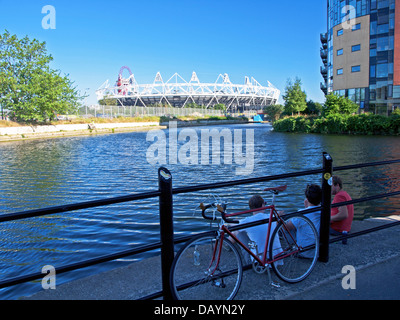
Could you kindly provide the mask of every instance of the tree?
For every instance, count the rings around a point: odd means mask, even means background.
[[[22,39],[18,39],[16,35],[12,35],[7,31],[0,36],[0,105],[9,111],[15,120],[20,121],[34,121],[41,122],[54,119],[58,113],[66,114],[64,113],[74,112],[79,105],[79,101],[85,98],[79,96],[77,91],[67,76],[61,76],[60,71],[51,69],[49,65],[53,58],[52,56],[47,54],[46,44],[35,39],[31,41],[27,36]]]
[[[277,105],[270,105],[265,107],[264,109],[264,113],[267,114],[268,118],[271,119],[272,123],[279,119],[284,110],[284,106],[279,104],[275,104]]]
[[[311,100],[307,101],[307,107],[305,111],[304,112],[305,114],[314,115],[320,115],[322,111],[323,107],[320,103],[316,102],[312,101],[314,100]]]
[[[225,104],[220,103],[213,106],[215,107],[212,107],[216,110],[221,110],[226,111],[226,107]]]
[[[326,101],[323,108],[323,116],[327,116],[331,114],[344,114],[348,115],[356,113],[358,111],[359,107],[358,105],[349,99],[345,97],[332,93],[330,93],[330,94],[326,96]]]
[[[296,111],[299,115],[299,113],[304,111],[307,107],[306,98],[307,96],[305,92],[301,90],[301,81],[297,76],[294,82],[290,79],[287,80],[287,84],[285,89],[285,93],[283,96],[285,103],[285,113],[293,115]]]

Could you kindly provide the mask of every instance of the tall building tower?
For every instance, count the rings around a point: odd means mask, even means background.
[[[321,90],[326,94],[333,92],[347,97],[360,105],[360,110],[382,114],[389,114],[396,108],[400,108],[400,0],[327,0],[327,12],[328,20],[327,33],[321,34],[321,56],[323,63],[320,71],[325,81],[321,83]]]

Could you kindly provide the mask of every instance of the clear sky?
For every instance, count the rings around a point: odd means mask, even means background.
[[[195,70],[201,82],[215,82],[219,74],[228,73],[232,82],[243,85],[245,76],[253,77],[262,85],[267,85],[267,79],[283,92],[288,78],[300,77],[308,99],[324,103],[324,96],[320,89],[320,68],[322,64],[319,54],[321,32],[326,32],[326,0],[297,1],[293,0],[141,0],[98,1],[54,0],[0,0],[0,34],[6,30],[20,37],[28,36],[46,42],[48,51],[54,58],[51,66],[69,77],[82,92],[87,91],[90,96],[86,102],[90,104],[96,103],[95,91],[107,80],[114,84],[121,66],[130,66],[138,83],[152,83],[157,72],[161,72],[165,82],[176,72],[188,81]],[[41,9],[46,5],[52,5],[56,11],[56,29],[42,29],[42,21],[46,15]]]

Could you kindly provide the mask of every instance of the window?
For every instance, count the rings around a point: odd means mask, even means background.
[[[382,63],[377,65],[377,72],[376,77],[379,78],[387,78],[388,74],[388,64],[386,63]]]
[[[371,65],[370,68],[370,76],[371,78],[375,78],[376,76],[376,65]]]
[[[343,35],[343,29],[341,29],[337,31],[337,36],[339,36]]]
[[[382,24],[377,26],[377,34],[381,34],[388,33],[389,31],[389,25],[387,22],[386,24]]]
[[[355,24],[352,28],[352,31],[360,30],[361,28],[361,23],[357,23],[359,24]]]
[[[393,98],[400,98],[400,86],[394,86],[393,89]]]
[[[343,69],[341,68],[342,69],[337,69],[337,75],[342,75],[343,73]]]
[[[352,52],[360,51],[361,49],[361,45],[360,44],[352,46]]]
[[[385,51],[389,50],[389,37],[382,37],[377,39],[377,51]]]
[[[338,51],[337,49],[337,56],[343,55],[343,49],[339,49]]]
[[[394,71],[394,67],[393,63],[379,63],[378,65],[377,63],[376,73],[376,77],[379,78],[387,78],[391,73],[392,75]]]
[[[393,30],[395,27],[395,13],[390,13],[389,18],[389,29]]]
[[[357,66],[352,66],[351,71],[353,73],[362,71],[361,70],[361,66],[359,65]]]
[[[380,9],[384,8],[389,7],[389,0],[380,0],[382,1],[378,1],[378,9]]]
[[[370,26],[370,35],[376,35],[377,31],[377,21],[371,21]]]

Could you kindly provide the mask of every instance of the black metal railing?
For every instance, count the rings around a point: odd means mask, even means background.
[[[323,153],[323,161],[322,168],[318,169],[270,176],[215,183],[172,189],[172,174],[165,168],[160,168],[158,172],[159,182],[159,189],[156,191],[119,197],[53,207],[11,214],[0,215],[0,223],[67,212],[152,198],[159,198],[160,234],[160,241],[146,245],[136,246],[121,252],[114,253],[56,268],[57,274],[61,274],[72,271],[142,253],[161,249],[162,275],[162,290],[142,298],[143,299],[153,299],[162,297],[166,300],[172,299],[169,283],[170,268],[174,257],[174,246],[187,241],[194,236],[184,236],[174,239],[173,222],[173,196],[179,194],[251,184],[284,179],[309,175],[322,174],[322,183],[323,197],[321,206],[315,208],[302,211],[303,215],[311,212],[321,211],[320,248],[320,261],[329,262],[329,247],[330,243],[399,225],[400,222],[389,223],[385,225],[330,239],[329,230],[331,208],[351,204],[370,201],[378,199],[392,197],[400,195],[400,191],[395,191],[331,205],[331,178],[334,172],[363,168],[395,164],[400,164],[400,160],[393,160],[337,167],[333,167],[333,161],[329,153]],[[35,273],[0,281],[0,289],[43,278],[43,273]],[[230,228],[236,230],[267,223],[269,220],[263,220]],[[296,214],[298,212],[288,213],[288,216]]]

